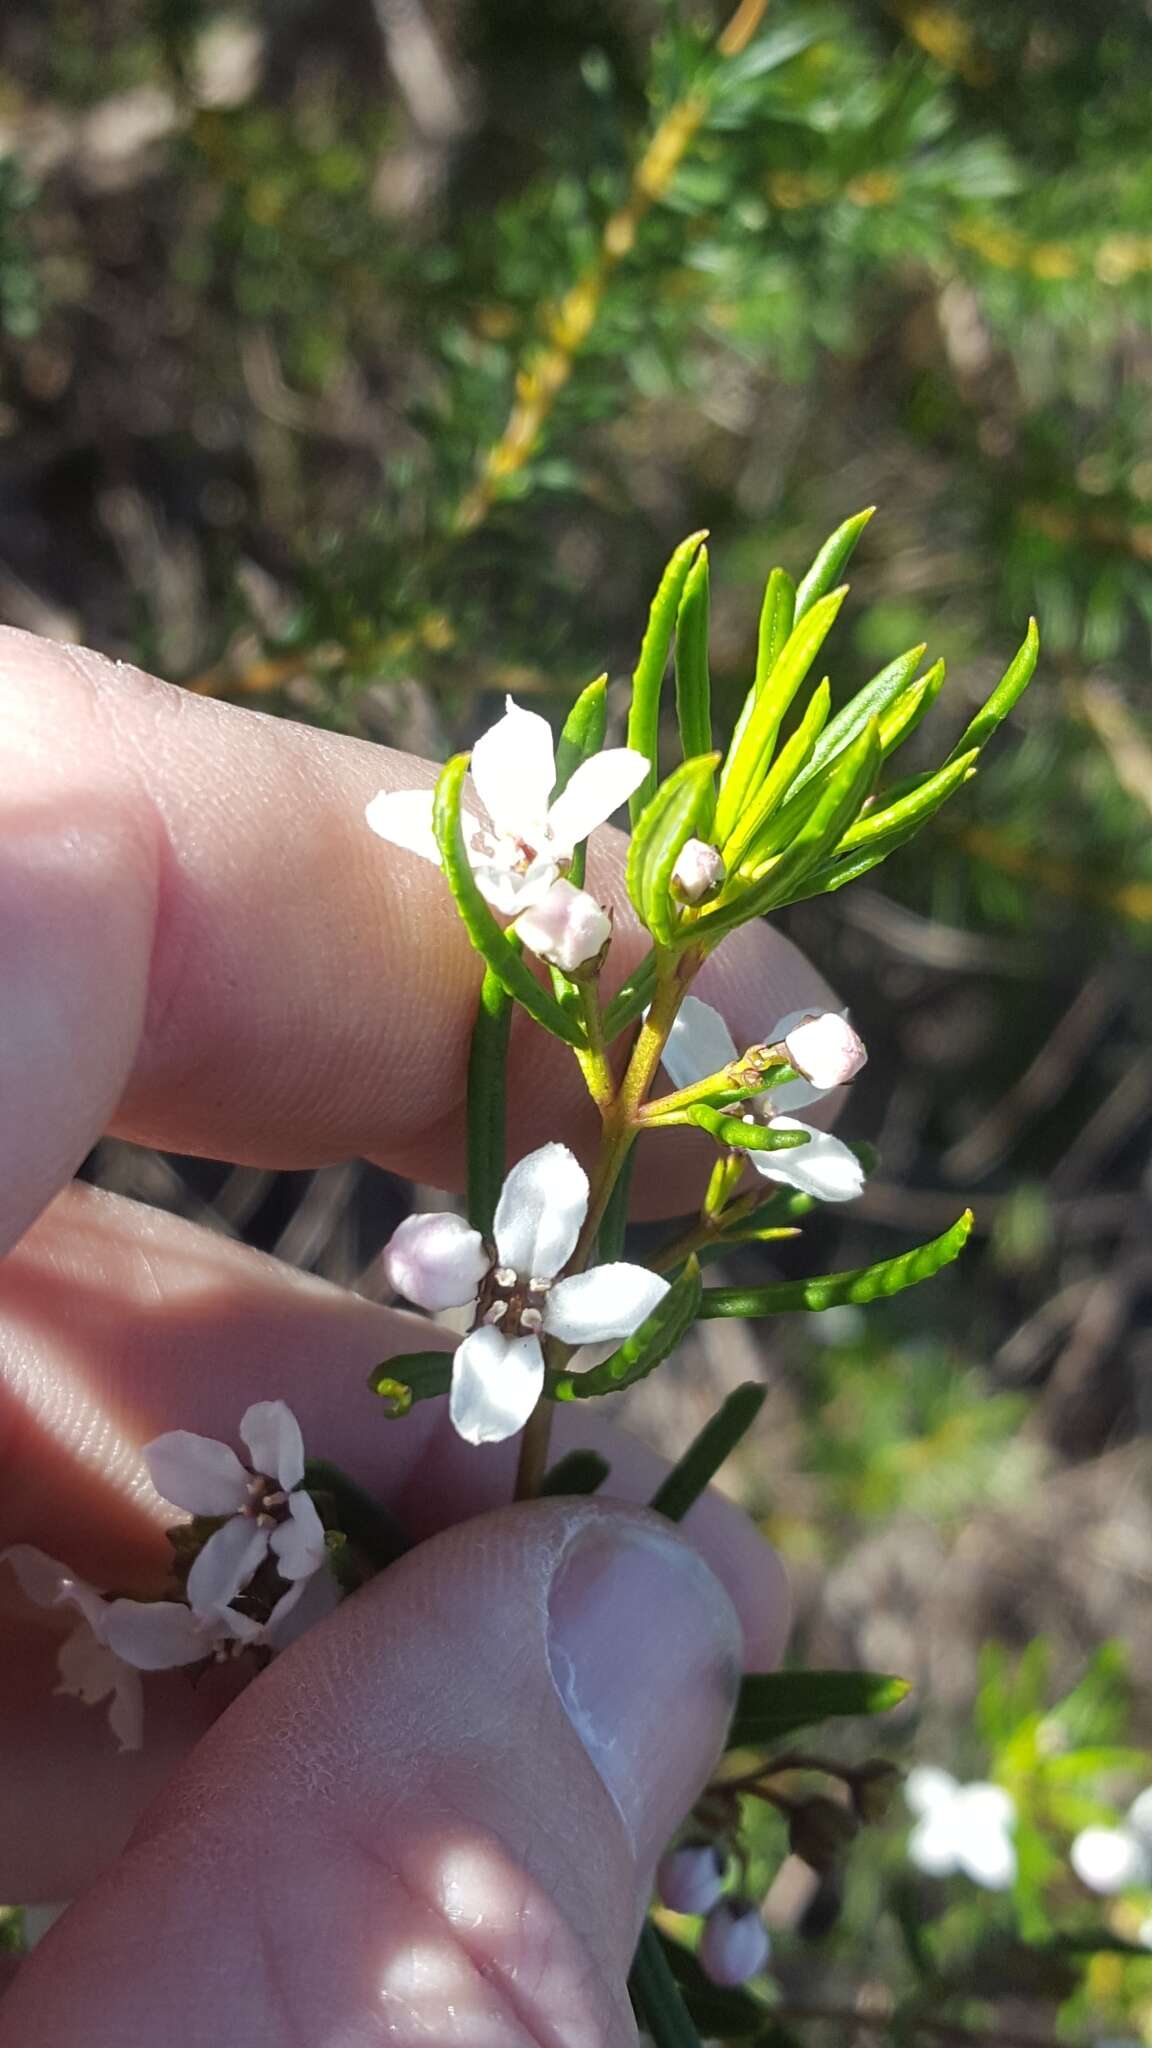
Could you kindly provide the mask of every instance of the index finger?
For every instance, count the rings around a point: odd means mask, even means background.
[[[364,804],[377,790],[430,782],[435,771],[391,750],[193,696],[96,655],[0,628],[0,745],[5,765],[0,842],[0,958],[4,963],[6,1024],[0,1045],[0,1249],[13,1241],[71,1174],[106,1127],[141,1143],[266,1167],[306,1167],[357,1154],[451,1188],[462,1184],[465,1067],[481,969],[436,869],[379,841],[364,825]],[[736,934],[710,968],[712,997],[725,1011],[738,1042],[754,1042],[785,1011],[830,1003],[828,988],[788,942],[761,927]],[[514,1057],[513,1136],[519,1150],[561,1135],[586,1153],[595,1126],[572,1055],[530,1024]],[[643,944],[623,894],[619,838],[607,833],[592,862],[593,885],[618,911],[612,963],[622,978]],[[660,1207],[687,1206],[700,1176],[675,1148],[661,1154]]]

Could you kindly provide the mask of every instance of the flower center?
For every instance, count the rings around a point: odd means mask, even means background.
[[[248,1500],[240,1511],[243,1515],[253,1518],[259,1525],[270,1528],[290,1518],[289,1495],[271,1476],[253,1473],[248,1482]]]
[[[484,1325],[498,1327],[508,1337],[539,1335],[543,1327],[544,1306],[552,1281],[542,1278],[524,1278],[508,1267],[494,1266],[489,1272],[479,1289],[475,1328]]]

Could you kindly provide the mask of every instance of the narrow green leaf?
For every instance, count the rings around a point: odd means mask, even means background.
[[[702,546],[687,576],[677,616],[675,650],[676,705],[683,756],[687,759],[708,753],[712,747],[709,657],[709,560],[706,546]]]
[[[643,1011],[651,1002],[656,983],[657,963],[655,953],[650,952],[607,1005],[604,1017],[605,1038],[609,1043],[639,1018]]]
[[[326,1529],[339,1530],[379,1570],[395,1562],[411,1547],[411,1543],[398,1522],[378,1500],[355,1482],[339,1467],[326,1460],[310,1459],[306,1462],[302,1485],[315,1501]]]
[[[470,1046],[467,1093],[467,1211],[470,1224],[485,1237],[490,1237],[495,1209],[505,1174],[506,1156],[506,1067],[513,999],[491,967],[486,967]]]
[[[793,796],[812,779],[858,735],[872,718],[880,719],[908,688],[925,650],[923,644],[904,653],[871,679],[833,718],[820,736],[807,766],[797,779]]]
[[[1026,637],[1006,672],[986,702],[969,724],[949,757],[950,762],[974,748],[982,748],[1018,700],[1034,674],[1040,650],[1039,634],[1035,618],[1030,618]]]
[[[571,1045],[584,1046],[585,1040],[581,1028],[537,982],[512,939],[500,928],[478,888],[466,853],[461,818],[462,790],[468,767],[468,755],[458,755],[446,764],[436,785],[433,822],[445,873],[472,944],[510,995],[549,1032]]]
[[[651,1508],[671,1520],[680,1521],[710,1483],[757,1418],[767,1394],[767,1387],[749,1382],[737,1387],[698,1434],[666,1476],[650,1501]]]
[[[784,648],[794,623],[795,584],[782,568],[774,568],[768,578],[759,622],[755,679],[746,696],[734,729],[728,752],[729,760],[734,757],[758,697]]]
[[[884,808],[870,811],[851,826],[840,841],[837,854],[847,853],[885,838],[891,832],[910,833],[923,825],[974,772],[980,749],[974,750],[923,779],[919,787]]]
[[[807,675],[847,595],[846,586],[824,598],[794,628],[770,675],[759,693],[744,730],[730,748],[722,770],[714,831],[721,852],[767,771],[783,717]]]
[[[583,1400],[614,1392],[645,1377],[669,1356],[696,1318],[701,1292],[699,1264],[691,1257],[655,1310],[609,1359],[584,1373],[552,1372],[546,1380],[545,1396],[557,1401]]]
[[[797,587],[795,613],[797,623],[834,587],[853,553],[861,535],[877,509],[869,506],[840,525],[819,550],[809,569]]]
[[[628,1215],[629,1198],[639,1139],[633,1141],[618,1174],[604,1211],[598,1234],[598,1261],[602,1264],[615,1263],[623,1258]]]
[[[730,873],[739,867],[747,855],[754,861],[755,843],[789,794],[796,779],[807,763],[829,715],[831,699],[829,680],[825,677],[815,690],[798,726],[780,750],[754,800],[746,808],[726,846],[725,853]]]
[[[657,788],[660,697],[677,615],[687,576],[700,546],[706,537],[706,529],[690,535],[672,554],[655,595],[634,676],[626,744],[641,753],[651,764],[650,772],[630,801],[630,815],[634,825]]]
[[[811,1142],[807,1131],[774,1130],[765,1124],[749,1122],[740,1117],[726,1116],[708,1105],[698,1104],[689,1109],[687,1114],[690,1121],[707,1132],[720,1145],[747,1151],[771,1151],[793,1149]]]
[[[451,1349],[399,1355],[386,1361],[374,1370],[368,1381],[370,1389],[381,1396],[389,1405],[386,1411],[391,1419],[403,1418],[414,1403],[446,1394],[450,1386],[454,1353]]]
[[[590,1449],[578,1449],[565,1454],[546,1472],[539,1488],[539,1496],[544,1497],[590,1495],[596,1492],[608,1477],[611,1468],[609,1462],[598,1453]]]
[[[861,1304],[893,1295],[933,1276],[959,1256],[970,1236],[974,1218],[968,1209],[947,1232],[911,1251],[866,1267],[758,1289],[704,1289],[699,1312],[701,1319],[762,1316],[796,1310],[821,1311],[845,1304]]]
[[[850,824],[854,822],[873,785],[879,764],[879,731],[874,719],[828,770],[826,779],[820,786],[819,797],[790,844],[763,876],[703,913],[694,926],[694,934],[710,944],[736,926],[800,898],[808,871],[827,860]]]
[[[940,658],[880,717],[882,753],[886,759],[899,748],[920,724],[939,696],[946,678],[946,663]]]
[[[574,703],[562,729],[556,750],[556,779],[553,793],[554,799],[566,788],[576,768],[601,749],[605,737],[607,714],[607,675],[603,674],[588,685]],[[574,887],[581,887],[584,881],[586,858],[586,844],[581,844],[574,850],[569,877]]]
[[[670,889],[672,870],[686,841],[699,832],[710,806],[718,755],[712,754],[686,761],[661,785],[636,824],[629,847],[626,876],[630,898],[642,921],[660,943],[671,944],[679,924],[678,909]]]
[[[766,1747],[827,1720],[885,1713],[902,1702],[912,1690],[908,1681],[898,1677],[851,1671],[810,1671],[747,1675],[743,1680],[728,1740],[728,1748]]]
[[[664,1954],[692,2018],[706,2039],[724,2041],[758,2036],[758,2048],[765,2048],[760,2037],[770,2018],[769,2009],[744,1990],[719,1987],[708,1978],[692,1953],[662,1934],[660,1938]]]
[[[629,1980],[629,1990],[640,2026],[657,2048],[701,2048],[700,2040],[664,1953],[657,1931],[650,1921],[646,1921],[640,1937]]]

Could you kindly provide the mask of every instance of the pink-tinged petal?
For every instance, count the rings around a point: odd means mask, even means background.
[[[100,1641],[85,1621],[81,1621],[59,1647],[56,1659],[60,1682],[55,1689],[58,1693],[79,1699],[86,1705],[98,1704],[115,1689],[120,1659]]]
[[[672,872],[672,881],[682,899],[690,904],[698,904],[719,888],[725,878],[725,864],[718,850],[708,843],[694,838],[686,842],[675,862]]]
[[[807,1132],[810,1141],[802,1147],[775,1152],[754,1150],[749,1156],[754,1167],[762,1177],[827,1202],[853,1200],[863,1192],[865,1177],[859,1162],[847,1146],[829,1134],[806,1125],[792,1117],[774,1115],[767,1121],[770,1129]]]
[[[342,1600],[341,1589],[333,1573],[326,1569],[295,1582],[276,1604],[263,1633],[263,1639],[273,1650],[282,1651],[331,1613]]]
[[[701,1915],[709,1912],[722,1895],[726,1859],[712,1843],[684,1845],[667,1852],[657,1867],[656,1886],[661,1902],[671,1910],[682,1914]]]
[[[162,1435],[143,1447],[143,1455],[156,1491],[165,1500],[192,1513],[212,1516],[233,1513],[248,1500],[248,1475],[230,1446],[183,1429]]]
[[[139,1670],[155,1670],[173,1668],[196,1661],[211,1653],[211,1636],[188,1607],[180,1603],[166,1601],[143,1602],[122,1599],[109,1603],[105,1621],[105,1641],[118,1657]]]
[[[298,1421],[290,1407],[284,1401],[264,1401],[251,1405],[241,1419],[239,1434],[249,1452],[253,1471],[275,1479],[280,1488],[289,1491],[299,1485],[304,1475],[305,1459],[302,1435]]]
[[[570,973],[596,959],[608,943],[612,930],[611,921],[593,896],[562,878],[554,882],[539,902],[519,915],[513,929],[524,946],[548,964]]]
[[[700,1966],[713,1983],[726,1987],[735,1987],[760,1974],[769,1962],[771,1950],[770,1939],[755,1907],[733,1899],[724,1899],[711,1911],[705,1923],[697,1953]]]
[[[738,1050],[726,1023],[718,1011],[691,995],[685,997],[669,1034],[662,1056],[662,1063],[676,1090],[690,1087],[737,1059]]]
[[[440,866],[440,851],[432,827],[433,791],[406,790],[393,792],[381,792],[366,806],[365,817],[371,829],[384,840]]]
[[[772,1112],[790,1115],[802,1110],[823,1099],[829,1092],[828,1088],[815,1086],[810,1080],[802,1078],[774,1086],[769,1093]],[[764,1043],[783,1044],[790,1034],[815,1014],[811,1010],[789,1012],[778,1021],[766,1035]]]
[[[399,1225],[383,1251],[382,1260],[385,1279],[397,1293],[433,1314],[449,1307],[463,1306],[473,1300],[490,1264],[481,1236],[456,1214],[444,1213],[409,1217]]]
[[[323,1524],[313,1501],[307,1493],[299,1491],[293,1494],[289,1503],[289,1518],[275,1529],[271,1537],[271,1547],[281,1576],[289,1580],[302,1580],[315,1572],[325,1562],[326,1548]]]
[[[69,1567],[34,1546],[16,1543],[0,1552],[0,1561],[9,1564],[25,1596],[41,1607],[51,1607],[68,1598],[74,1583],[74,1575]]]
[[[140,1674],[121,1659],[117,1659],[117,1682],[108,1707],[108,1723],[122,1753],[137,1751],[143,1746],[143,1688]]]
[[[657,1306],[670,1289],[667,1280],[637,1265],[622,1262],[602,1265],[556,1283],[548,1295],[544,1313],[544,1329],[568,1343],[581,1344],[631,1335]]]
[[[488,1325],[467,1336],[455,1353],[450,1401],[451,1421],[462,1438],[472,1445],[500,1442],[517,1433],[525,1424],[536,1405],[544,1384],[544,1361],[541,1345],[535,1337],[508,1339],[498,1330]]]
[[[213,1534],[198,1555],[188,1575],[187,1586],[188,1599],[197,1616],[207,1620],[226,1607],[249,1582],[268,1554],[270,1531],[252,1518],[238,1515],[232,1518]]]
[[[624,748],[607,750],[585,761],[576,769],[564,791],[550,808],[548,820],[552,846],[557,853],[567,856],[618,809],[639,787],[649,772],[649,762],[635,750]]]
[[[543,833],[556,772],[552,729],[540,715],[522,710],[508,696],[505,715],[478,739],[471,753],[472,783],[497,832],[534,842],[534,835]]]
[[[867,1061],[867,1052],[861,1039],[844,1017],[834,1011],[808,1017],[781,1034],[791,1064],[814,1086],[826,1092],[849,1082]]]
[[[572,1152],[562,1144],[553,1143],[541,1147],[514,1165],[504,1183],[495,1213],[494,1234],[498,1267],[510,1268],[525,1279],[551,1280],[571,1257],[588,1207],[588,1179]]]

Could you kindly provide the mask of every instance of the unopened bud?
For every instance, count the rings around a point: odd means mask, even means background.
[[[694,905],[703,901],[721,886],[725,878],[725,865],[717,849],[706,842],[693,838],[685,843],[672,870],[672,883],[675,891],[685,902]]]
[[[723,1987],[735,1987],[758,1975],[767,1965],[771,1952],[770,1940],[755,1903],[737,1898],[727,1898],[717,1904],[709,1914],[703,1930],[697,1956],[700,1966],[713,1983]]]
[[[819,1874],[825,1873],[837,1864],[857,1832],[859,1824],[851,1809],[827,1797],[816,1795],[797,1803],[792,1809],[790,1817],[790,1845],[792,1852]]]
[[[787,1054],[796,1071],[821,1091],[831,1089],[850,1081],[866,1062],[867,1054],[862,1041],[844,1017],[833,1011],[810,1017],[789,1030],[783,1041]]]
[[[521,913],[512,928],[525,946],[539,958],[567,974],[572,974],[600,956],[611,937],[611,921],[594,897],[562,878],[553,883],[538,903]]]
[[[712,1843],[689,1844],[666,1852],[658,1867],[656,1883],[661,1902],[672,1911],[685,1914],[701,1915],[709,1913],[721,1895],[726,1861]]]
[[[883,1759],[870,1759],[853,1771],[848,1779],[855,1814],[863,1824],[874,1824],[884,1821],[888,1816],[896,1793],[902,1782],[902,1774],[895,1765]]]

